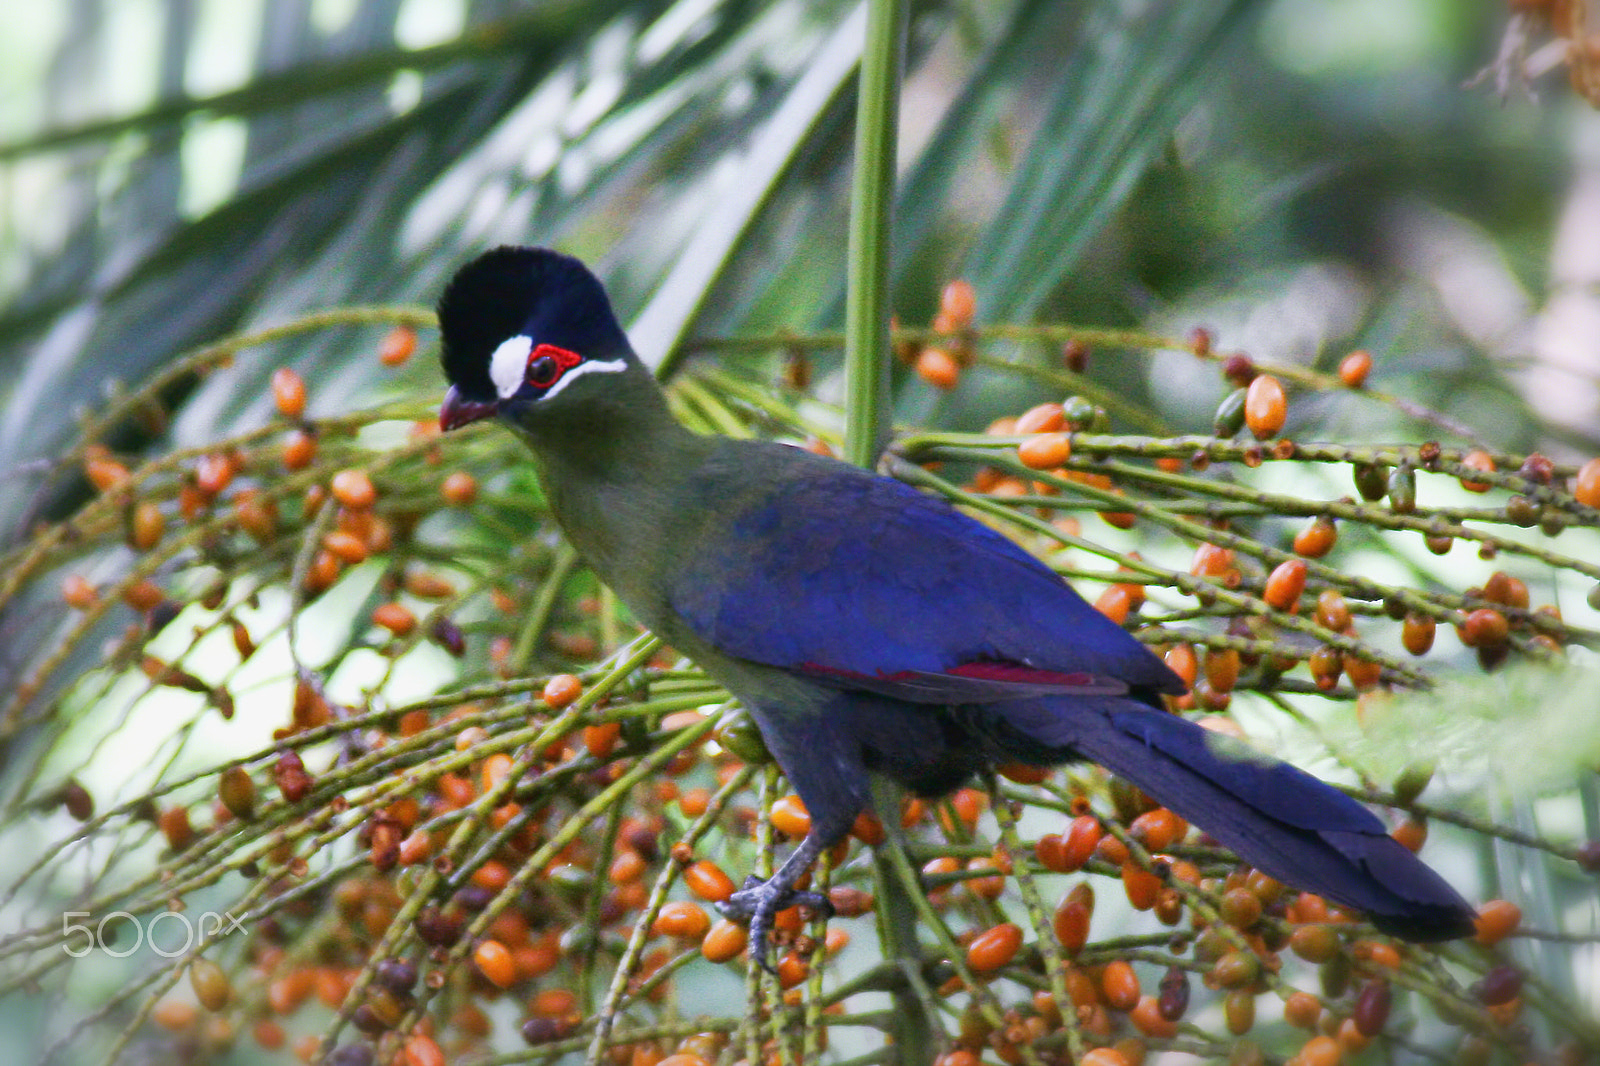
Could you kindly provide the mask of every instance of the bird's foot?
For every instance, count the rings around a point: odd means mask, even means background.
[[[827,896],[820,893],[798,890],[791,884],[780,884],[777,878],[764,881],[751,874],[741,887],[726,900],[716,904],[717,909],[725,918],[749,924],[751,958],[763,969],[775,974],[775,968],[770,960],[770,936],[777,913],[792,906],[802,906],[825,916],[832,916],[834,909]]]

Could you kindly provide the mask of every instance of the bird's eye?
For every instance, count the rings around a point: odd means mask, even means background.
[[[529,383],[539,387],[547,387],[553,384],[560,375],[561,368],[555,359],[549,356],[543,356],[529,363],[526,376]]]

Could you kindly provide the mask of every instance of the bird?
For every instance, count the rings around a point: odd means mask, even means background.
[[[787,444],[694,433],[675,419],[656,380],[634,352],[599,279],[579,260],[549,249],[506,245],[484,252],[454,273],[438,302],[442,367],[449,384],[439,415],[444,432],[494,417],[527,443],[550,510],[571,546],[643,624],[738,698],[811,818],[808,832],[769,879],[750,878],[719,906],[725,916],[748,922],[752,959],[765,968],[775,913],[798,902],[826,910],[826,898],[795,887],[817,856],[841,840],[872,802],[872,775],[882,775],[918,796],[937,797],[1004,763],[1048,766],[1088,759],[1125,779],[1269,876],[1363,913],[1381,932],[1424,943],[1472,934],[1475,910],[1442,877],[1391,836],[1375,813],[1322,780],[1168,711],[1162,697],[1184,693],[1185,684],[1139,640],[1086,603],[1061,576],[1008,537],[899,480]]]

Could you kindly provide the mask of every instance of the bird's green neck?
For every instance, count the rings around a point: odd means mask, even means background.
[[[658,565],[671,537],[666,531],[681,521],[679,510],[694,503],[685,499],[685,481],[704,459],[713,441],[689,432],[674,418],[659,387],[643,367],[634,363],[600,395],[565,410],[537,410],[511,423],[537,456],[540,478],[552,512],[569,540],[601,578],[629,602],[644,591],[633,588]]]

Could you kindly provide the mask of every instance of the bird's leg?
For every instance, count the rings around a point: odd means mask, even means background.
[[[769,939],[776,913],[791,906],[802,905],[831,916],[832,906],[825,894],[796,890],[795,885],[803,874],[832,842],[824,840],[813,830],[801,842],[770,878],[763,881],[751,874],[744,885],[727,899],[716,905],[719,912],[728,919],[748,922],[751,958],[770,973],[774,970],[769,960]]]

